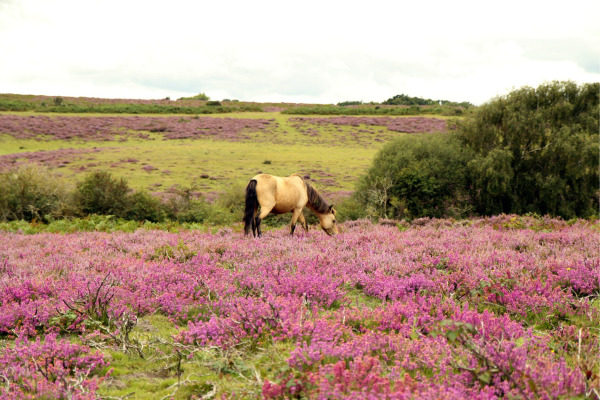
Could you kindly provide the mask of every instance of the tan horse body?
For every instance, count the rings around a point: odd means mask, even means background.
[[[260,223],[269,213],[277,214],[292,213],[292,217],[290,225],[290,234],[294,233],[296,222],[300,222],[304,229],[308,232],[308,227],[302,212],[305,206],[312,210],[318,217],[323,230],[330,235],[337,233],[337,229],[335,217],[336,210],[327,204],[314,188],[304,181],[300,175],[294,174],[288,177],[280,177],[267,174],[258,174],[251,179],[246,189],[246,207],[244,219],[245,225],[245,234],[248,235],[251,227],[254,235],[261,236]],[[257,212],[260,205],[260,213]]]

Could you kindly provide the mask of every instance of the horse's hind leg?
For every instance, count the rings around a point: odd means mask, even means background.
[[[308,232],[308,227],[306,221],[302,212],[301,212],[298,217],[298,220],[301,224],[305,231],[306,232]]]
[[[258,234],[258,237],[261,237],[262,233],[260,228],[261,218],[258,216],[257,215],[253,221],[253,234],[255,229],[256,230]]]
[[[302,215],[302,220],[304,220],[302,213],[302,209],[301,208],[297,208],[292,211],[292,219],[290,225],[290,233],[292,236],[295,230],[296,222]]]
[[[274,201],[272,205],[271,204],[261,205],[261,208],[259,213],[255,218],[255,222],[258,235],[258,237],[262,237],[262,232],[260,228],[261,221],[271,212],[274,206]]]
[[[251,224],[253,235],[253,237],[256,237],[256,231],[257,227],[256,226],[256,222],[258,207],[255,207],[253,216],[251,220]]]

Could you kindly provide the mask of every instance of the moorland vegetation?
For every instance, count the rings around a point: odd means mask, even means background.
[[[232,229],[209,232],[186,230],[175,233],[144,229],[129,233],[79,232],[64,234],[38,234],[2,233],[0,244],[0,361],[3,365],[0,392],[3,399],[42,398],[54,399],[137,398],[160,399],[208,398],[449,399],[595,399],[600,390],[600,373],[597,362],[598,336],[598,279],[598,224],[583,220],[571,221],[510,215],[461,221],[422,219],[400,225],[373,224],[367,220],[342,223],[342,234],[323,240],[323,232],[314,230],[291,237],[286,229],[268,231],[262,239],[249,239]]]
[[[53,115],[3,113],[0,128],[11,147],[0,158],[0,217],[0,274],[0,398],[89,399],[209,399],[216,398],[315,399],[600,399],[599,330],[600,284],[598,202],[598,84],[580,85],[555,81],[537,88],[522,88],[449,120],[439,117],[328,116],[250,115],[223,118],[167,116],[156,117]],[[351,195],[337,205],[341,234],[325,239],[322,231],[313,229],[291,237],[286,229],[269,229],[261,239],[243,237],[240,224],[244,190],[227,177],[228,188],[210,202],[193,182],[166,190],[161,195],[97,165],[125,166],[132,175],[139,169],[156,180],[170,176],[144,161],[153,147],[209,162],[208,149],[218,149],[230,165],[240,153],[244,162],[232,175],[261,167],[285,170],[286,147],[302,154],[307,174],[322,187],[333,187],[339,177],[328,172],[334,164],[352,183],[363,169],[343,169],[361,154],[372,164]],[[121,154],[101,160],[100,154],[133,141]],[[340,164],[322,154],[342,148]],[[312,146],[295,147],[298,138]],[[198,141],[202,151],[189,151]],[[186,157],[185,169],[195,165]],[[323,149],[312,159],[316,146]]]

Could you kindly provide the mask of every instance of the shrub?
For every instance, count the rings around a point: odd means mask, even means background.
[[[196,95],[189,97],[183,97],[177,100],[196,100],[207,101],[211,98],[204,93],[200,93]]]
[[[174,213],[174,217],[178,222],[183,223],[202,223],[206,220],[210,213],[209,204],[203,200],[191,200],[186,206],[179,209]]]
[[[47,222],[52,219],[75,215],[77,211],[73,200],[70,185],[59,176],[42,167],[35,165],[24,165],[0,174],[0,219],[5,221],[18,219],[30,221],[34,220]]]
[[[130,195],[128,201],[128,207],[125,213],[125,219],[140,221],[161,222],[165,220],[167,216],[166,206],[157,198],[147,192],[142,190],[143,191],[137,191]]]
[[[364,103],[361,101],[343,101],[345,102],[340,102],[336,104],[339,106],[348,106],[361,105]]]
[[[600,83],[577,85],[571,82],[552,82],[535,88],[525,87],[493,100],[470,112],[451,135],[442,136],[436,135],[400,138],[384,147],[376,157],[370,170],[357,187],[359,200],[374,212],[375,216],[391,217],[450,216],[460,217],[472,210],[480,214],[491,215],[503,213],[552,215],[566,218],[598,216],[599,201],[599,101]]]
[[[77,201],[82,211],[87,214],[91,214],[114,215],[122,218],[130,207],[128,193],[130,189],[125,179],[113,177],[111,173],[104,171],[95,171],[86,176],[84,180],[78,185],[76,195]]]
[[[418,136],[402,136],[389,143],[377,154],[371,167],[365,176],[359,180],[355,196],[360,203],[372,209],[375,217],[396,218],[437,217],[459,214],[468,209],[467,199],[465,195],[467,182],[466,166],[471,157],[470,152],[461,147],[459,142],[451,136],[444,134],[425,134]]]
[[[365,218],[369,216],[369,212],[368,208],[354,197],[350,197],[342,200],[342,201],[334,203],[334,206],[337,211],[336,218],[338,222],[352,221]]]
[[[403,105],[410,106],[439,105],[470,108],[472,104],[468,102],[454,102],[446,100],[438,100],[426,99],[418,97],[412,97],[404,94],[400,94],[392,97],[383,102],[382,104],[389,105]]]
[[[199,204],[194,205],[196,213],[201,212],[204,217],[202,221],[186,221],[189,222],[202,222],[217,225],[222,225],[234,223],[242,220],[244,211],[245,197],[245,185],[233,185],[224,192],[219,195],[213,202],[209,202],[202,200],[198,200]]]

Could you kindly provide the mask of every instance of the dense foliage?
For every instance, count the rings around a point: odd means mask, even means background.
[[[124,178],[115,178],[109,172],[103,171],[98,171],[89,174],[78,186],[77,191],[77,200],[83,212],[87,214],[99,214],[123,216],[124,213],[128,206],[128,201],[127,197],[130,190],[129,186]]]
[[[537,212],[568,217],[597,215],[599,190],[599,101],[600,83],[579,85],[571,82],[553,82],[535,88],[525,87],[514,91],[504,97],[497,98],[481,106],[459,126],[458,137],[466,147],[475,152],[475,156],[469,164],[472,180],[473,204],[478,212],[484,214]]]
[[[201,98],[192,98],[179,101],[172,101],[168,99],[156,100],[112,99],[62,97],[34,96],[0,94],[0,111],[31,111],[49,113],[115,113],[138,114],[209,114],[252,111],[262,111],[262,107],[255,103],[248,103],[230,102],[216,106],[207,104],[207,101]]]
[[[439,105],[429,106],[415,106],[363,105],[352,106],[336,105],[312,105],[310,106],[303,106],[291,107],[281,111],[284,114],[311,115],[311,114],[318,115],[390,115],[394,116],[431,114],[442,115],[461,115],[463,112],[462,108],[453,106],[443,106]]]
[[[568,218],[598,216],[599,180],[599,83],[578,86],[571,82],[552,82],[534,89],[526,87],[486,103],[458,122],[458,128],[445,137],[439,135],[410,139],[400,138],[384,147],[376,157],[372,166],[357,188],[359,198],[385,216],[404,217],[456,215],[456,211],[472,211],[480,215],[494,215],[502,213],[553,215]]]
[[[180,100],[194,100],[209,101],[210,99],[209,95],[208,97],[204,92],[202,92],[198,94],[193,96],[188,97],[184,97],[177,99]]]
[[[463,107],[467,108],[472,106],[472,104],[468,102],[454,102],[446,100],[438,100],[426,99],[418,97],[412,97],[404,94],[400,94],[392,97],[383,102],[382,104],[389,105],[421,106],[426,105],[443,105],[448,106]]]
[[[337,105],[340,106],[354,106],[361,105],[364,103],[361,101],[345,101],[341,102],[338,102]]]
[[[143,190],[133,191],[124,178],[118,178],[106,171],[92,171],[73,186],[59,175],[39,166],[27,164],[0,173],[0,221],[14,221],[19,220],[49,223],[59,219],[88,217],[92,215],[110,215],[120,219],[137,221],[161,222],[169,220],[185,223],[209,223],[228,224],[240,220],[243,207],[243,191],[233,188],[237,192],[227,192],[211,203],[202,198],[191,186],[174,190],[163,200]]]
[[[424,216],[440,217],[449,215],[458,216],[470,209],[463,194],[468,178],[466,167],[472,153],[461,147],[459,142],[452,136],[441,134],[430,135],[408,136],[400,137],[384,146],[374,160],[371,168],[359,181],[355,195],[358,200],[369,207],[374,208],[373,214],[380,213],[383,217],[405,218],[409,219]]]
[[[1,398],[111,398],[145,394],[130,387],[134,374],[155,398],[185,397],[248,398],[408,399],[597,398],[600,384],[597,360],[599,315],[597,303],[600,292],[597,223],[508,216],[459,222],[423,219],[397,227],[359,221],[342,225],[342,234],[325,240],[323,231],[315,230],[291,238],[286,229],[268,231],[262,239],[249,239],[229,229],[215,233],[142,231],[132,233],[16,234],[0,232],[0,360],[4,366],[0,394]],[[150,321],[160,315],[173,333],[161,336]],[[126,365],[138,368],[130,373],[123,372]],[[62,339],[76,336],[78,345]]]
[[[54,173],[44,168],[34,165],[25,165],[0,174],[0,220],[6,221],[11,220],[24,220],[29,221],[36,220],[41,221],[73,215],[73,188]]]

